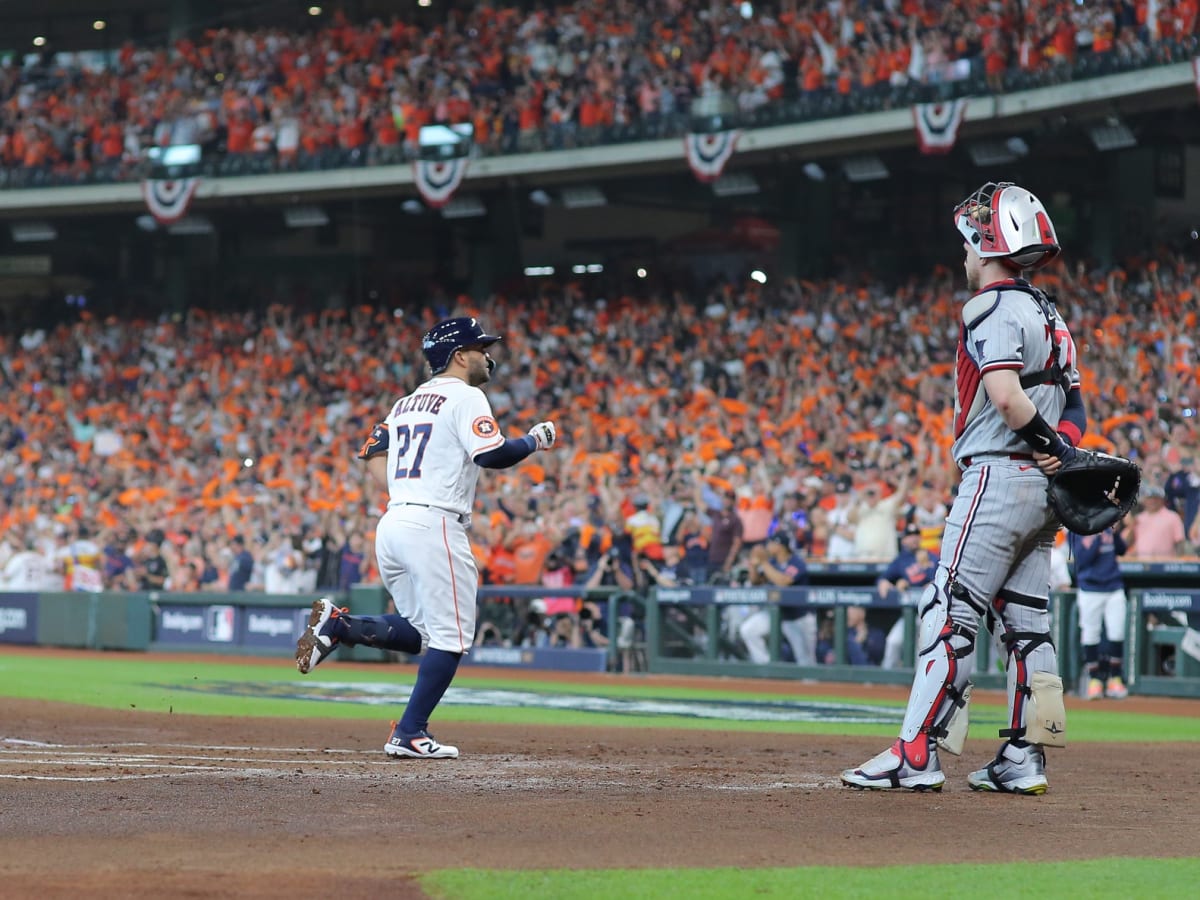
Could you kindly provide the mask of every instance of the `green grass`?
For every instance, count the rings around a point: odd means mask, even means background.
[[[414,675],[412,667],[327,665],[308,679],[295,673],[290,657],[273,664],[155,658],[119,653],[73,657],[0,652],[0,696],[74,703],[101,708],[204,715],[377,719],[395,708],[391,706],[327,702],[271,696],[271,690],[293,690],[339,682],[410,685]],[[497,723],[738,730],[746,732],[891,736],[896,725],[810,722],[752,722],[667,715],[633,715],[563,709],[458,706],[444,703],[438,712],[440,721],[485,721]],[[588,685],[556,681],[552,672],[542,681],[484,676],[465,667],[455,681],[455,688],[502,690],[585,697],[704,700],[786,703],[792,701],[854,703],[836,694],[836,685],[827,686],[820,696],[728,687],[714,690],[660,685],[637,679],[607,678]],[[1124,711],[1118,704],[1068,709],[1070,741],[1200,741],[1200,718],[1138,714]],[[972,704],[972,719],[978,729],[1000,726],[1004,713],[1000,693],[979,694]],[[870,705],[901,709],[903,692],[898,691],[896,701],[872,701]]]
[[[812,867],[748,869],[663,869],[639,871],[559,870],[513,872],[470,869],[437,871],[421,878],[422,886],[431,897],[441,900],[507,900],[518,895],[523,900],[590,900],[613,897],[629,900],[756,898],[888,898],[928,893],[982,900],[1010,900],[1027,892],[1035,896],[1061,896],[1076,900],[1110,900],[1115,897],[1160,898],[1194,897],[1200,880],[1200,859],[1130,859],[1120,858],[1054,863],[932,865],[870,868]]]

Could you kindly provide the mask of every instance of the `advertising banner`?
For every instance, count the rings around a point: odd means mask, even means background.
[[[37,628],[37,593],[0,592],[0,643],[25,644],[35,644]]]
[[[237,634],[238,609],[230,605],[193,606],[179,605],[160,605],[155,612],[155,640],[162,643],[189,644],[234,644]]]

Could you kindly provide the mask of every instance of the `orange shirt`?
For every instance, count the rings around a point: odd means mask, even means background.
[[[512,552],[502,546],[494,547],[488,565],[488,583],[495,584],[514,584],[515,557]]]
[[[239,116],[229,121],[227,137],[227,149],[229,153],[244,153],[250,151],[253,126],[247,119]]]
[[[544,534],[538,533],[528,540],[518,544],[513,548],[514,566],[513,572],[514,584],[539,584],[542,580],[542,570],[547,557],[553,548],[552,544]]]

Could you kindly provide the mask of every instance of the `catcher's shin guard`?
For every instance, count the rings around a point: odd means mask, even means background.
[[[962,586],[952,582],[947,570],[940,567],[933,583],[926,587],[918,612],[920,619],[920,642],[913,685],[900,734],[902,740],[912,742],[922,732],[952,752],[960,752],[965,733],[965,717],[951,738],[950,721],[959,710],[965,711],[974,664],[975,636],[978,614]]]
[[[1006,667],[1010,714],[1008,727],[999,731],[999,736],[1014,741],[1057,747],[1065,747],[1066,737],[1065,709],[1062,697],[1062,682],[1057,673],[1057,653],[1049,632],[1048,600],[1004,591],[992,602],[1003,629],[1000,639],[1009,654]]]

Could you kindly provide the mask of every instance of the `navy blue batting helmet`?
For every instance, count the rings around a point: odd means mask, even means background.
[[[447,368],[454,352],[460,349],[471,347],[485,348],[501,340],[501,336],[486,334],[482,327],[474,317],[456,317],[440,321],[423,336],[422,349],[434,375],[439,374]]]

